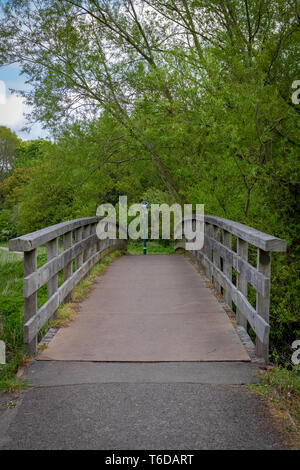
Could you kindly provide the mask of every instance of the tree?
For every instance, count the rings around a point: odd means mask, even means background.
[[[36,119],[53,129],[57,144],[40,162],[40,167],[33,172],[19,207],[23,230],[75,215],[87,215],[104,198],[109,197],[114,203],[120,191],[136,197],[148,191],[167,190],[174,201],[205,203],[205,211],[243,222],[288,240],[289,250],[285,259],[273,264],[273,274],[278,294],[276,301],[283,313],[274,314],[273,323],[282,321],[289,338],[288,320],[300,318],[298,304],[289,300],[295,283],[299,253],[297,239],[299,228],[299,132],[299,107],[291,102],[292,84],[298,77],[300,25],[299,5],[295,0],[145,0],[38,0],[10,0],[5,4],[0,25],[0,33],[3,40],[0,49],[0,65],[18,61],[33,87],[33,91],[25,96],[33,106],[32,119]],[[35,209],[30,211],[30,201]],[[284,289],[290,294],[283,296]]]
[[[8,127],[0,126],[0,181],[2,181],[7,175],[9,171],[13,168],[16,156],[16,149],[20,142],[16,134],[12,132]]]

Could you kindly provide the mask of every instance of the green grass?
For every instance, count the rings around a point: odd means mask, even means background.
[[[276,367],[260,373],[261,383],[249,386],[251,389],[262,396],[267,401],[276,409],[282,411],[287,416],[290,427],[299,437],[300,433],[300,366],[294,366],[292,370],[289,370],[282,367]]]
[[[26,386],[25,381],[21,380],[15,375],[19,365],[23,363],[26,359],[23,353],[22,349],[18,350],[14,355],[8,363],[4,365],[0,365],[0,393],[10,393],[17,392]]]
[[[0,339],[4,341],[6,345],[6,356],[7,364],[1,366],[0,375],[0,392],[17,390],[21,385],[15,375],[16,370],[23,357],[23,315],[24,303],[22,294],[23,278],[23,259],[22,255],[15,254],[0,250]]]
[[[173,243],[167,240],[164,242],[166,243],[153,240],[154,241],[148,241],[147,244],[147,254],[173,254],[174,252],[174,247]],[[143,254],[143,242],[141,241],[129,241],[128,243],[128,247],[127,252],[132,255]]]
[[[8,351],[7,352],[9,355],[22,344],[22,328],[23,320],[22,316],[24,303],[22,294],[23,278],[23,257],[17,254],[11,253],[4,251],[0,251],[0,339],[4,340],[7,344]]]

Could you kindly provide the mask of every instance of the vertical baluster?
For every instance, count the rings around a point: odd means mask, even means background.
[[[269,324],[270,293],[270,282],[266,287],[264,296],[257,292],[256,297],[256,310],[259,315]],[[268,278],[270,278],[271,274],[271,253],[265,251],[261,249],[258,249],[258,253],[257,266],[258,271]],[[269,345],[269,338],[266,344],[264,344],[256,337],[256,352],[257,356],[265,358],[266,365],[268,363]]]
[[[96,242],[92,244],[91,251],[91,255],[94,255],[97,251],[97,242]],[[97,223],[95,223],[91,225],[91,235],[97,234],[96,233],[96,231]]]
[[[114,241],[111,237],[112,231],[112,223],[109,223],[108,227],[109,235],[108,242],[109,240],[109,246],[112,250],[113,244],[114,246]],[[109,252],[111,252],[110,249]]]
[[[237,253],[240,257],[246,261],[248,261],[248,243],[242,239],[238,238],[237,241]],[[242,273],[237,273],[237,287],[240,292],[247,298],[248,292],[248,283],[246,279]],[[237,325],[242,326],[247,330],[247,320],[244,315],[243,316],[237,307],[236,314]]]
[[[89,237],[90,235],[91,228],[90,225],[85,225],[83,231],[83,238],[85,239]],[[86,248],[88,249],[84,250],[83,258],[83,262],[87,261],[90,256],[90,248]]]
[[[84,228],[80,227],[76,229],[75,234],[75,243],[81,242],[83,234],[83,229]],[[76,257],[75,262],[75,270],[78,270],[81,266],[82,264],[83,254],[82,252]]]
[[[63,239],[63,244],[64,250],[66,250],[72,246],[72,232],[67,232],[69,233],[64,234]],[[72,264],[72,260],[67,264],[65,265],[64,270],[64,281],[65,281],[70,277],[72,276],[73,268]],[[67,302],[71,302],[72,298],[72,293],[68,294],[64,300]]]
[[[24,252],[24,278],[37,270],[37,253],[36,249],[30,251]],[[37,292],[35,292],[28,297],[24,299],[24,322],[26,323],[30,318],[36,314],[37,310]],[[32,339],[32,341],[26,344],[26,352],[31,355],[35,354],[37,350],[37,336]]]
[[[97,235],[96,250],[98,252],[100,252],[102,247],[102,240],[98,238],[98,237]],[[99,224],[99,220],[95,226],[96,226],[96,235],[97,233],[97,227]]]
[[[230,261],[226,260],[226,256],[223,263],[223,271],[227,279],[231,282],[232,282],[232,264]],[[232,234],[224,229],[223,236],[223,243],[227,248],[232,249]],[[231,292],[230,288],[225,287],[225,292],[224,297],[225,303],[230,307],[228,308],[232,309],[232,301]]]
[[[217,250],[213,250],[213,262],[216,267],[220,269],[221,267],[221,262],[219,254],[218,254]],[[219,227],[215,226],[213,226],[213,238],[218,241],[220,241],[220,231]],[[221,292],[221,287],[220,285],[216,279],[215,278],[213,284],[217,291],[220,292]]]
[[[100,252],[102,250],[103,244],[103,240],[102,240],[98,238],[97,241],[97,252]]]
[[[205,253],[209,260],[212,261],[213,259],[213,254],[210,242],[210,240],[213,236],[213,228],[211,224],[207,223],[205,223],[205,233],[206,237],[205,244]],[[207,264],[205,271],[207,277],[212,283],[212,272],[211,267]]]
[[[58,255],[58,238],[56,238],[47,243],[47,260],[49,261],[54,258]],[[48,282],[48,300],[57,291],[58,287],[58,274],[55,274]],[[57,311],[55,311],[52,317],[52,319],[57,319]]]
[[[194,233],[196,233],[196,226],[197,222],[194,218],[191,222],[191,234]],[[197,260],[197,252],[196,250],[192,250],[192,254]],[[192,242],[195,242],[196,238],[194,237],[192,240]]]

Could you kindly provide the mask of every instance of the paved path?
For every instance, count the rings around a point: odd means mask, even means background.
[[[0,449],[92,449],[121,450],[158,449],[162,450],[231,449],[286,449],[285,437],[278,429],[265,404],[243,384],[256,381],[252,374],[258,370],[258,365],[251,363],[228,318],[193,266],[181,256],[148,256],[144,257],[123,257],[114,262],[103,276],[99,277],[94,290],[82,304],[78,317],[68,328],[61,329],[38,359],[26,370],[26,378],[31,387],[23,391],[18,399],[0,395]]]
[[[226,363],[220,375],[219,363],[210,363],[210,371],[202,370],[204,363],[156,364],[156,371],[154,376],[153,364],[120,364],[114,369],[112,364],[104,364],[63,362],[57,363],[39,361],[28,369],[28,380],[34,387],[22,393],[15,408],[0,407],[0,449],[106,449],[121,450],[158,449],[162,450],[221,449],[286,449],[285,436],[278,429],[261,399],[254,395],[244,385],[231,385],[225,382],[251,379],[249,363],[242,363],[244,377],[238,373],[226,369]]]
[[[39,356],[39,360],[57,360],[117,362],[236,361],[250,361],[249,357],[224,310],[193,265],[181,255],[148,255],[146,256],[124,256],[115,261],[108,269],[104,276],[99,277],[91,294],[81,303],[78,318],[67,328],[61,329],[50,343],[47,349]]]
[[[8,247],[0,246],[0,250],[15,254],[21,256],[19,257],[23,257],[25,255],[22,253],[14,251],[10,251]]]

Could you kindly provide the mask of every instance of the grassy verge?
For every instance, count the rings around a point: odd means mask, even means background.
[[[0,339],[4,341],[6,345],[6,356],[7,364],[0,366],[0,392],[11,392],[18,391],[23,385],[17,378],[15,373],[19,364],[23,362],[24,351],[23,350],[23,313],[24,303],[22,295],[23,275],[23,257],[17,254],[12,253],[0,250]]]
[[[165,244],[161,242],[153,240],[154,241],[148,241],[147,244],[147,254],[173,254],[174,252],[174,245],[173,243],[169,243],[168,239]],[[142,241],[129,241],[128,244],[127,252],[132,255],[143,254],[143,245]]]
[[[300,448],[300,366],[294,366],[293,370],[289,370],[281,367],[275,367],[259,373],[261,379],[261,383],[248,386],[255,392],[259,394],[270,406],[277,416],[284,418],[287,428],[294,436],[293,440],[296,448]]]
[[[16,374],[18,367],[25,364],[27,360],[26,355],[25,357],[23,353],[20,349],[20,351],[16,352],[9,362],[4,365],[0,365],[0,393],[18,393],[21,389],[26,387],[25,381],[19,379]]]
[[[25,385],[24,382],[19,380],[16,375],[19,366],[25,364],[29,359],[24,353],[23,340],[24,306],[24,302],[22,294],[24,268],[22,255],[20,255],[0,250],[0,340],[4,341],[6,345],[6,357],[7,363],[4,365],[0,365],[0,392],[16,392]],[[89,276],[76,286],[73,296],[73,303],[62,305],[59,310],[57,320],[48,322],[40,332],[39,339],[44,335],[49,327],[62,327],[67,325],[76,315],[77,302],[83,299],[91,288],[94,281],[95,277],[103,272],[106,266],[110,264],[115,258],[122,254],[118,251],[110,254],[103,258],[99,264],[95,266]],[[38,291],[38,306],[42,305],[47,299],[47,286],[45,285]],[[38,267],[46,262],[46,251],[43,246],[38,252]],[[63,283],[62,276],[60,276],[59,284]]]

